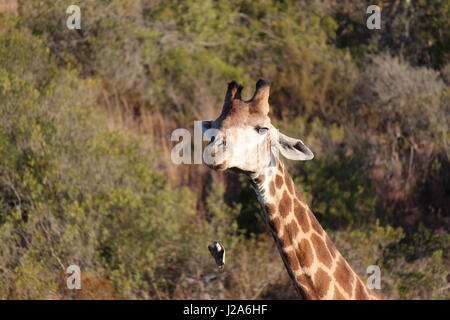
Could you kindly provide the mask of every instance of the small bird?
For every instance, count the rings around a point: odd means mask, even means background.
[[[211,254],[215,260],[217,266],[220,271],[223,271],[225,263],[225,248],[217,241],[213,241],[208,247],[209,250]]]

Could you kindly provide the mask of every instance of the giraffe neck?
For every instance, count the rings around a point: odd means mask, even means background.
[[[295,187],[293,182],[282,162],[277,158],[277,165],[266,168],[262,174],[251,175],[250,179],[255,189],[265,215],[267,223],[276,243],[285,266],[298,293],[305,299],[378,299],[377,294],[369,289],[365,285],[338,251],[305,202]]]

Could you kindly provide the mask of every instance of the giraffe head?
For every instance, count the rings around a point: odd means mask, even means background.
[[[234,81],[228,84],[222,111],[219,117],[215,120],[202,121],[202,129],[208,142],[205,152],[207,165],[215,170],[229,170],[248,173],[259,173],[267,167],[274,164],[279,152],[288,159],[295,160],[309,160],[313,158],[313,153],[301,140],[289,137],[279,132],[271,123],[269,116],[269,103],[270,83],[259,79],[256,84],[256,88],[252,98],[246,101],[241,99],[242,86]]]

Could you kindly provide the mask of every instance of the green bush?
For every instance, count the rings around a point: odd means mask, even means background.
[[[171,262],[172,248],[168,245],[161,250],[162,244],[173,243],[174,248],[188,236],[186,227],[194,212],[189,190],[170,188],[165,179],[157,170],[156,152],[144,144],[144,140],[129,133],[109,129],[106,114],[95,105],[99,89],[94,79],[80,80],[75,72],[58,72],[52,81],[38,91],[26,72],[15,72],[3,69],[0,73],[0,155],[0,177],[1,202],[0,237],[4,245],[0,253],[1,298],[46,298],[58,295],[57,289],[68,265],[77,264],[86,272],[98,278],[105,278],[113,282],[119,297],[147,297],[153,281],[157,281],[155,270],[167,267]],[[16,61],[15,66],[19,66],[22,55],[17,55]],[[9,41],[1,38],[0,44]]]
[[[3,72],[0,78],[0,95],[2,99],[0,110],[2,117],[1,148],[2,160],[1,164],[2,216],[0,228],[0,236],[6,247],[1,251],[2,287],[2,297],[32,298],[36,297],[45,298],[52,294],[57,281],[52,271],[61,270],[71,264],[79,264],[83,271],[112,280],[120,294],[126,297],[144,297],[149,288],[150,282],[144,280],[157,278],[153,272],[158,268],[164,268],[169,262],[167,252],[159,249],[162,243],[182,241],[188,217],[193,215],[193,204],[186,189],[174,190],[170,188],[162,175],[157,172],[157,163],[154,154],[142,140],[129,134],[108,130],[105,115],[97,108],[89,106],[89,94],[84,95],[85,102],[78,98],[81,91],[88,93],[90,89],[80,83],[69,74],[61,74],[47,90],[46,94],[38,93],[31,84],[13,75]],[[41,281],[41,285],[29,283],[34,292],[23,291],[27,287],[26,280],[33,275],[33,271],[40,275],[34,281]],[[53,284],[40,291],[49,278]]]
[[[355,230],[349,232],[337,231],[332,237],[340,251],[350,260],[352,265],[359,274],[365,275],[367,266],[376,265],[380,267],[381,273],[381,291],[384,296],[391,299],[449,299],[449,294],[445,287],[446,278],[448,274],[448,235],[439,235],[423,227],[419,228],[416,232],[408,235],[400,228],[384,227],[377,222],[374,226],[367,229]]]

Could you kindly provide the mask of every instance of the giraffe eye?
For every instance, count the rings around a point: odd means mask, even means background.
[[[262,135],[266,134],[268,132],[268,128],[264,127],[257,127],[256,129],[259,134]]]

